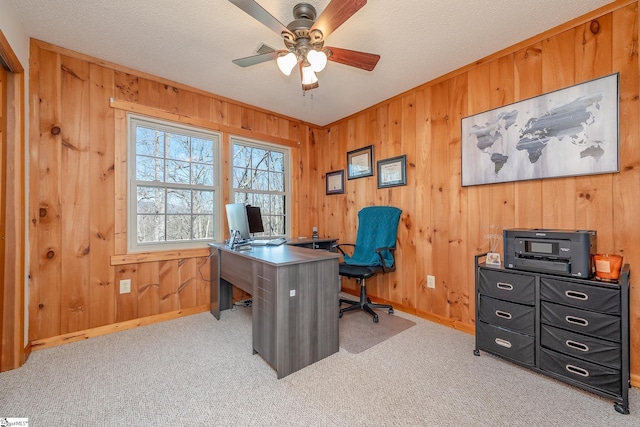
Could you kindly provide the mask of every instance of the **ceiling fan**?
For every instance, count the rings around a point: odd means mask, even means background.
[[[271,49],[253,56],[233,60],[234,63],[242,67],[247,67],[271,60],[276,60],[279,68],[286,76],[290,75],[294,67],[298,65],[303,90],[309,90],[319,87],[316,72],[322,71],[326,65],[328,60],[372,72],[380,58],[380,55],[334,47],[324,46],[325,40],[329,35],[366,4],[367,0],[331,0],[321,15],[316,18],[317,13],[314,7],[307,3],[296,4],[293,9],[294,20],[286,26],[275,18],[254,0],[229,0],[229,1],[272,30],[282,36],[286,50],[275,50]]]

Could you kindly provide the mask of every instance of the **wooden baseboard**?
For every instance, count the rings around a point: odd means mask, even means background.
[[[197,307],[165,313],[113,324],[84,330],[48,338],[37,340],[30,342],[30,349],[34,351],[57,346],[90,338],[139,327],[187,316],[209,311],[210,305],[206,304]]]
[[[636,388],[640,388],[640,375],[631,374],[630,377],[630,382],[631,386]]]

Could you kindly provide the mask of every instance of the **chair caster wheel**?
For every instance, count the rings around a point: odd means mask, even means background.
[[[476,356],[480,356],[480,351],[476,349],[473,351],[474,356],[475,355]]]
[[[623,414],[629,414],[629,413],[628,409],[623,406],[622,404],[618,403],[614,403],[614,408],[618,413]]]
[[[388,311],[389,314],[394,314],[394,311],[391,307]]]
[[[373,316],[373,321],[374,323],[378,323],[378,319],[379,320],[377,315]]]
[[[343,313],[341,312],[339,312],[339,318],[342,318],[343,317]]]

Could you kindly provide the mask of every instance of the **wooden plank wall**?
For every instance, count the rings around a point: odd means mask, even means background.
[[[182,253],[127,254],[126,205],[126,140],[127,136],[126,111],[113,105],[143,113],[223,131],[221,155],[225,160],[222,173],[224,201],[229,199],[228,135],[235,134],[297,147],[301,126],[298,122],[111,64],[32,39],[31,50],[31,119],[29,214],[30,259],[29,338],[36,348],[95,335],[94,329],[105,331],[122,329],[117,324],[151,316],[171,318],[178,312],[208,311],[210,297],[208,252],[206,248]],[[131,294],[119,294],[118,282],[125,278],[131,279]],[[298,164],[298,149],[294,148],[291,153],[294,164]]]
[[[309,160],[301,184],[300,204],[312,206],[307,216],[300,219],[300,230],[307,230],[318,225],[320,234],[339,238],[342,243],[355,241],[358,210],[366,205],[389,204],[403,209],[398,242],[399,267],[395,273],[370,279],[367,286],[374,299],[389,300],[400,309],[468,331],[474,330],[474,286],[473,255],[489,249],[483,229],[491,224],[499,224],[501,228],[534,227],[598,230],[598,251],[623,254],[632,271],[631,306],[632,371],[636,384],[640,382],[640,292],[634,272],[640,270],[640,229],[637,222],[640,210],[640,161],[638,31],[638,2],[619,3],[515,46],[331,125],[326,129],[312,129]],[[461,118],[605,75],[620,72],[620,173],[469,187],[461,188]],[[408,186],[377,190],[376,176],[347,181],[344,195],[324,196],[325,173],[346,168],[346,152],[373,144],[376,160],[406,154],[408,161]],[[436,289],[426,288],[427,274],[436,275]],[[355,293],[355,282],[343,280],[343,287]],[[592,20],[599,22],[599,32],[593,33],[590,28]]]

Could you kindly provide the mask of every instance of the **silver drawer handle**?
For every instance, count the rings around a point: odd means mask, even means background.
[[[566,346],[575,349],[585,352],[589,352],[589,347],[586,345],[582,343],[570,340],[566,340],[565,342]]]
[[[495,340],[496,344],[497,344],[506,348],[511,348],[512,346],[512,344],[508,341],[500,338],[496,338]]]
[[[567,371],[584,377],[588,377],[590,373],[586,370],[582,368],[578,367],[574,365],[567,364],[565,368]]]
[[[498,310],[495,311],[496,316],[501,317],[507,319],[512,319],[512,315],[510,313]]]
[[[585,301],[588,300],[588,296],[586,293],[575,291],[567,290],[569,291],[565,291],[565,295],[569,298],[571,298]]]
[[[565,320],[569,323],[581,326],[588,326],[589,322],[585,319],[573,316],[567,316],[566,315]]]
[[[496,285],[498,289],[502,290],[506,290],[509,291],[513,290],[513,285],[508,283],[500,282],[499,281]]]

